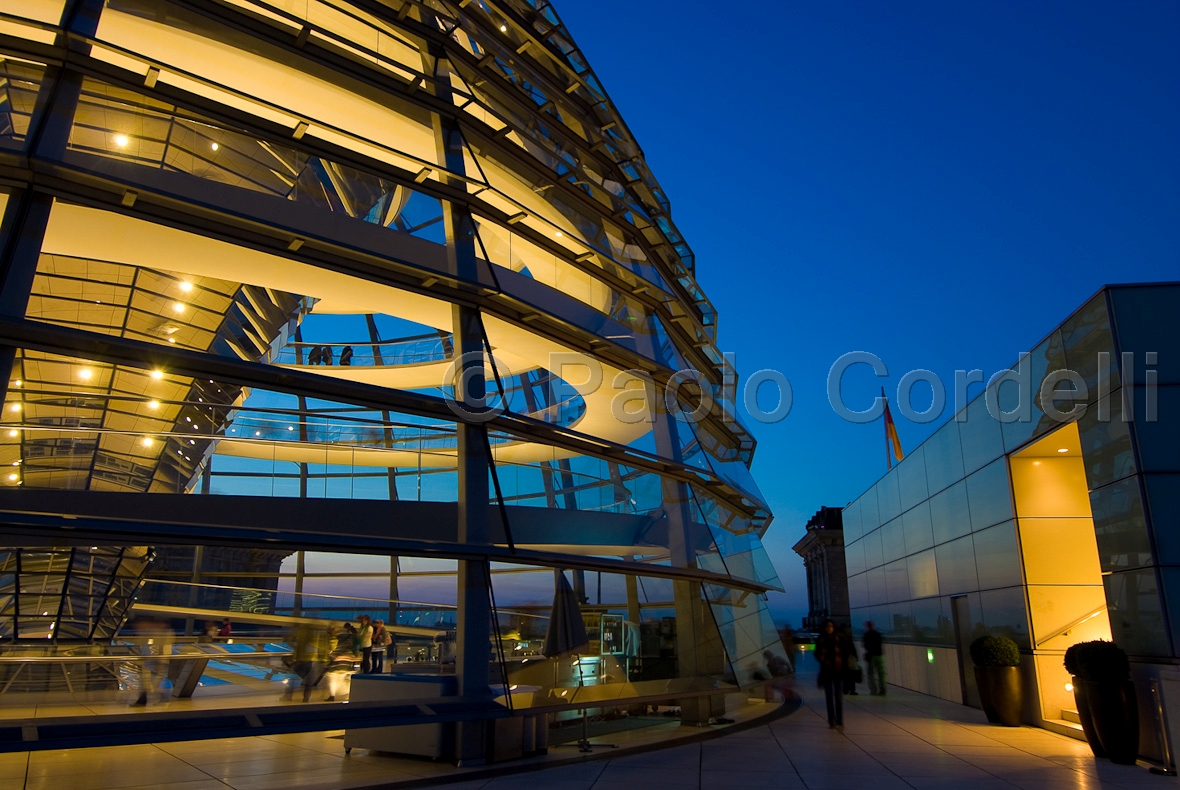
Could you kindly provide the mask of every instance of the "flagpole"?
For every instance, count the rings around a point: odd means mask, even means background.
[[[887,462],[887,470],[891,470],[892,466],[892,450],[890,444],[890,440],[886,418],[886,414],[888,407],[888,403],[883,384],[881,390],[881,396],[885,404],[885,409],[882,414]]]

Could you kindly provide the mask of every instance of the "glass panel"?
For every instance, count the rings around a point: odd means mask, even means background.
[[[1122,549],[1120,559],[1125,560],[1121,567],[1132,567],[1150,562],[1150,557],[1142,507],[1136,477],[1099,490],[1111,492],[1104,496],[1103,526],[1117,542],[1112,547]],[[1180,474],[1149,474],[1142,477],[1148,501],[1158,563],[1162,565],[1180,565]],[[1099,543],[1101,551],[1103,530],[1099,529]],[[1100,492],[1091,492],[1092,503]],[[1095,523],[1099,524],[1098,511],[1095,507]],[[1133,558],[1139,560],[1132,565]]]
[[[884,574],[886,590],[886,600],[890,602],[903,601],[910,599],[910,586],[906,560],[902,559],[884,566]]]
[[[966,479],[972,529],[976,531],[1009,518],[1013,516],[1010,485],[1006,459],[1000,459]]]
[[[943,612],[941,599],[934,597],[910,601],[910,615],[912,619],[913,637],[915,642],[930,644],[953,644],[953,630],[950,626],[949,614]]]
[[[1083,377],[1091,396],[1090,401],[1096,400],[1098,393],[1097,388],[1099,376],[1099,352],[1108,352],[1105,374],[1115,389],[1120,385],[1117,369],[1118,361],[1111,332],[1105,292],[1100,293],[1063,324],[1061,330],[1068,367]]]
[[[924,502],[905,513],[902,517],[905,540],[905,550],[908,555],[929,548],[934,545],[930,508],[928,503]]]
[[[864,571],[866,567],[864,553],[864,540],[859,540],[846,547],[845,552],[848,574],[858,574]]]
[[[1131,655],[1158,656],[1170,655],[1169,640],[1163,615],[1160,592],[1157,585],[1155,569],[1119,571],[1104,575],[1104,580],[1110,625],[1114,641]],[[1176,568],[1161,569],[1168,584],[1177,576]]]
[[[1129,426],[1123,419],[1121,400],[1121,389],[1116,391],[1103,400],[1102,404],[1092,405],[1077,423],[1079,431],[1083,458],[1089,487],[1093,489],[1135,473],[1136,465],[1130,438]],[[1104,421],[1099,419],[1101,405],[1109,410],[1109,419]]]
[[[936,550],[939,592],[943,594],[952,594],[975,591],[979,588],[976,566],[974,543],[971,537],[965,537],[939,545]]]
[[[886,584],[885,569],[881,566],[868,571],[864,574],[867,588],[869,601],[874,605],[881,604],[888,602],[888,596]]]
[[[0,55],[0,148],[23,150],[25,146],[29,127],[38,92],[45,80],[45,66],[34,62]]]
[[[983,590],[1021,584],[1022,578],[1021,559],[1014,521],[1009,521],[973,534],[974,549],[979,587]]]
[[[980,593],[980,603],[983,619],[987,630],[991,635],[1006,636],[1014,640],[1021,648],[1030,649],[1030,642],[1027,611],[1026,607],[1024,589],[1020,587],[1010,587],[1005,589],[989,590]]]
[[[910,598],[921,598],[938,595],[940,591],[938,577],[935,550],[928,550],[911,556],[907,560],[907,565],[909,576]]]
[[[899,491],[902,511],[907,510],[928,497],[924,451],[924,447],[919,447],[898,463],[897,470]]]
[[[935,544],[942,543],[968,534],[971,530],[971,523],[966,482],[959,482],[935,496],[929,501]]]
[[[865,606],[869,603],[868,582],[867,574],[860,573],[849,577],[848,583],[850,607],[854,608]]]
[[[901,512],[900,496],[898,485],[897,471],[896,468],[884,476],[875,487],[877,491],[881,522],[886,522],[897,517]]]
[[[964,477],[964,472],[958,424],[953,419],[940,428],[922,446],[925,453],[925,462],[928,490],[932,493],[941,491]]]
[[[881,565],[884,561],[884,557],[882,547],[881,529],[877,529],[865,536],[863,540],[866,568],[873,568]]]
[[[860,507],[861,532],[866,535],[879,527],[882,522],[879,513],[877,490],[876,485],[864,493],[857,501]]]
[[[846,506],[842,511],[842,520],[845,538],[846,543],[852,543],[859,539],[863,534],[861,518],[861,500],[859,499]]]
[[[1033,351],[1021,360],[1019,367],[1028,369],[1028,389],[1022,392],[1023,387],[1013,382],[1005,382],[999,389],[999,404],[1002,411],[1008,413],[1018,408],[1021,400],[1027,398],[1029,419],[1020,419],[1002,424],[1002,432],[1006,449],[1010,453],[1030,440],[1060,426],[1058,422],[1046,415],[1041,408],[1040,387],[1047,373],[1067,368],[1060,333],[1055,331]],[[1070,406],[1063,402],[1057,405],[1059,411],[1068,411]],[[1065,391],[1069,384],[1059,384],[1057,389]]]
[[[1145,383],[1146,362],[1145,357],[1146,352],[1158,352],[1158,362],[1154,367],[1160,384],[1180,384],[1180,355],[1175,353],[1176,338],[1180,337],[1180,313],[1175,309],[1180,300],[1180,286],[1172,284],[1140,287],[1113,287],[1110,292],[1118,335],[1119,351],[1123,353],[1131,352],[1135,354],[1135,383]]]
[[[958,423],[962,450],[964,471],[969,474],[1004,454],[1004,446],[1001,431],[1001,424],[988,412],[984,396],[981,394],[968,404],[966,411],[966,420]]]
[[[881,542],[884,562],[889,562],[905,556],[906,552],[904,538],[903,521],[898,518],[891,521],[880,528]]]
[[[1149,422],[1147,411],[1143,406],[1142,387],[1136,388],[1138,402],[1135,412],[1135,428],[1139,452],[1139,466],[1142,471],[1172,472],[1177,469],[1177,449],[1180,445],[1180,385],[1158,386],[1158,419]]]

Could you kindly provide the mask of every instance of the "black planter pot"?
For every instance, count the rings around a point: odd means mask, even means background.
[[[982,706],[989,722],[1014,727],[1021,725],[1023,710],[1023,690],[1019,667],[977,667],[974,670]]]
[[[1134,765],[1138,756],[1139,730],[1137,699],[1132,681],[1128,680],[1115,683],[1083,681],[1087,686],[1086,693],[1095,732],[1110,760],[1117,764]]]
[[[1072,682],[1075,701],[1080,723],[1086,740],[1094,755],[1101,758],[1107,757],[1107,753],[1098,736],[1094,726],[1090,700],[1090,688],[1095,685],[1088,681],[1083,681],[1076,677],[1072,677]]]

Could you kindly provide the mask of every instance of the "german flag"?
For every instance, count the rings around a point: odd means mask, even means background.
[[[882,397],[884,401],[884,410],[883,415],[884,419],[888,467],[891,468],[895,458],[898,463],[904,458],[904,454],[898,433],[890,411],[887,399],[882,386]]]

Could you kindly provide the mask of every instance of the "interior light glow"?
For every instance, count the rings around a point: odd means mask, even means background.
[[[18,387],[22,386],[22,381],[18,379],[13,382],[13,386]]]
[[[178,302],[174,302],[172,306],[172,310],[177,313],[183,313],[185,310],[185,305]]]
[[[1059,448],[1057,452],[1060,453],[1066,453],[1068,452],[1068,448]]]
[[[933,663],[935,659],[934,654],[932,649],[927,649],[927,659],[928,663]]]
[[[1064,687],[1067,692],[1072,692],[1074,688],[1073,684],[1071,682],[1067,682]]]
[[[211,150],[214,151],[218,151],[220,146],[217,142],[213,142],[212,144],[211,142]]]
[[[147,404],[150,409],[158,409],[160,405],[159,401],[155,400],[151,400]]]
[[[152,438],[148,437],[144,437],[141,442],[144,447],[149,447],[153,446],[154,442]]]
[[[1042,462],[1038,460],[1033,462],[1033,465],[1041,465]]]
[[[560,231],[556,231],[555,236],[557,238],[562,238],[564,234]]]
[[[185,292],[190,292],[194,286],[189,282],[185,281],[181,281],[179,284],[180,289]]]
[[[80,378],[85,380],[90,379],[92,375],[92,371],[88,368],[84,368],[80,370],[79,369],[78,374]]]
[[[10,405],[10,411],[17,412],[21,411],[21,404],[15,403]]]
[[[19,478],[19,474],[13,473],[8,476],[8,480],[11,481],[15,481]]]
[[[501,24],[500,27],[500,31],[503,32],[507,32],[508,28],[506,24]]]
[[[171,344],[175,344],[176,342],[175,338],[171,338],[171,337],[166,340]]]
[[[152,378],[158,380],[162,379],[164,374],[161,370],[155,369],[157,370],[152,370],[150,374]]]
[[[8,432],[8,436],[11,437],[15,437],[19,435],[19,434],[18,430],[14,429],[13,429]]]
[[[121,148],[127,146],[129,142],[129,137],[125,134],[119,133],[114,136],[113,140],[115,145]]]

